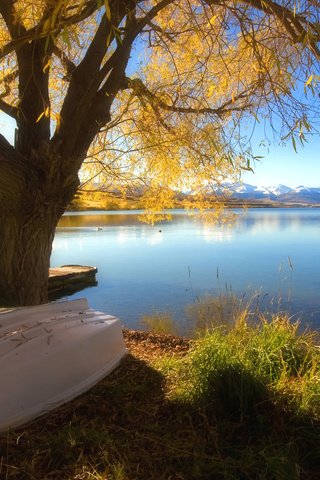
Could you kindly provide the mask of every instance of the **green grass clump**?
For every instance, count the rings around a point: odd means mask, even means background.
[[[242,320],[231,329],[226,329],[221,326],[207,333],[195,346],[186,363],[186,372],[187,382],[186,397],[191,401],[214,407],[214,411],[238,412],[239,418],[255,412],[271,402],[284,402],[287,408],[293,407],[300,413],[312,414],[315,418],[320,418],[320,352],[314,341],[314,333],[299,333],[299,324],[290,322],[287,316],[280,317],[276,316],[269,321],[261,316],[261,322],[251,325]]]

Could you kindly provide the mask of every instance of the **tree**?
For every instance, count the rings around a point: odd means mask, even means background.
[[[299,76],[308,87],[315,88],[318,71],[320,30],[318,1],[307,0],[297,3],[291,0],[106,0],[0,0],[0,60],[1,64],[0,109],[17,121],[16,140],[12,147],[0,133],[0,205],[1,233],[0,256],[0,298],[7,303],[22,305],[44,303],[47,298],[47,277],[52,243],[57,222],[79,186],[79,170],[84,163],[95,166],[96,176],[104,172],[120,186],[127,178],[146,186],[146,206],[153,206],[155,199],[159,207],[170,205],[171,187],[189,186],[200,191],[212,179],[219,182],[231,173],[250,167],[250,154],[238,125],[249,115],[280,115],[287,133],[302,140],[311,123],[306,107],[292,94]],[[144,58],[138,56],[143,50]]]

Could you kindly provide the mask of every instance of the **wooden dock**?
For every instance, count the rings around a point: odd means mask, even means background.
[[[89,266],[73,265],[62,265],[64,266],[49,269],[49,277],[48,288],[49,294],[53,294],[55,295],[65,290],[76,289],[76,290],[97,284],[96,278],[96,274],[98,270],[96,267]]]

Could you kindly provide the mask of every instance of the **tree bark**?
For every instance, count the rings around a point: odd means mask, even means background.
[[[0,141],[0,304],[12,306],[25,305],[34,305],[47,302],[48,274],[52,244],[57,223],[76,190],[78,184],[77,177],[73,175],[73,181],[68,177],[62,175],[59,158],[55,158],[51,152],[47,150],[45,162],[52,167],[45,172],[32,165],[38,163],[37,159],[21,157],[2,137]]]
[[[57,219],[38,210],[36,204],[27,216],[18,215],[2,218],[1,219],[0,273],[1,271],[0,286],[0,300],[3,305],[34,305],[47,302],[48,271],[51,251]]]

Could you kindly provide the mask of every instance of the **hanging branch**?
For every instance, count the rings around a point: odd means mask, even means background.
[[[216,108],[208,107],[201,107],[197,108],[191,107],[178,107],[174,105],[170,105],[166,103],[149,90],[140,79],[134,79],[126,78],[126,88],[131,88],[136,96],[138,97],[147,99],[151,105],[155,105],[164,110],[184,114],[196,114],[194,115],[211,114],[216,116],[221,119],[224,115],[228,115],[231,111],[240,111],[251,107],[252,103],[248,103],[242,106],[235,106],[231,108],[226,108],[231,105],[235,104],[237,100],[248,99],[253,90],[253,87],[236,95],[231,99],[227,101],[222,105]]]

